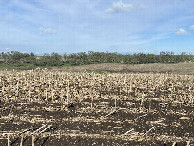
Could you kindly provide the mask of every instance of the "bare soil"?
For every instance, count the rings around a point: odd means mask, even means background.
[[[113,72],[128,73],[132,73],[130,72],[137,73],[151,73],[149,72],[156,73],[167,73],[186,74],[194,74],[194,63],[191,62],[189,63],[184,62],[186,63],[168,64],[162,64],[158,63],[150,64],[135,64],[137,65],[125,64],[108,63],[100,64],[95,64],[79,66],[73,66],[57,68],[52,68],[50,69],[56,70],[75,71],[82,71],[101,72]]]
[[[130,73],[166,73],[185,74],[194,74],[194,62],[184,62],[186,63],[168,64],[155,63],[151,64],[134,64],[136,65],[128,64],[121,64],[111,63],[95,64],[76,66],[72,66],[54,67],[47,67],[49,70],[53,70],[72,71],[79,71],[84,72],[82,71],[97,72],[111,72]],[[1,66],[1,70],[7,70],[5,69],[11,70],[15,69],[16,70],[25,70],[34,69],[37,67],[23,66],[18,67],[8,66],[10,67]],[[41,68],[45,68],[46,67],[41,67]]]
[[[174,142],[178,145],[186,145],[188,141],[190,145],[194,145],[194,116],[193,107],[183,104],[157,101],[157,99],[152,99],[141,105],[139,101],[131,97],[131,98],[117,100],[117,105],[116,110],[114,106],[115,101],[110,99],[95,99],[93,102],[93,106],[91,109],[91,100],[87,99],[84,100],[80,103],[75,103],[65,107],[61,104],[57,103],[50,104],[46,103],[15,103],[11,102],[6,104],[1,102],[1,110],[3,106],[1,113],[0,126],[0,132],[15,132],[15,136],[10,136],[10,144],[14,146],[20,145],[22,133],[24,136],[23,145],[31,145],[32,137],[28,132],[32,133],[44,125],[52,125],[49,128],[35,136],[35,145],[43,145],[47,146],[54,145],[62,146],[67,145],[172,145]],[[2,146],[7,146],[7,139],[1,139],[0,144]],[[2,133],[0,133],[2,137]]]

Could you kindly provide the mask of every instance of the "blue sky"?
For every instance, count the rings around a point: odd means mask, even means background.
[[[4,52],[13,50],[23,52],[32,52],[39,54],[57,52],[61,54],[68,53],[94,51],[103,51],[123,53],[137,53],[141,52],[146,53],[153,53],[157,54],[162,51],[171,51],[178,53],[185,52],[194,54],[194,0],[0,0],[0,52],[4,51]]]

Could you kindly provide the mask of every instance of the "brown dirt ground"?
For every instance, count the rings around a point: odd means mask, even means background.
[[[10,138],[11,145],[16,146],[20,144],[22,132],[18,134],[26,129],[31,132],[35,131],[43,125],[53,125],[45,131],[35,136],[35,145],[42,145],[46,146],[55,145],[61,146],[68,145],[124,145],[172,145],[175,141],[177,145],[185,145],[189,141],[192,146],[194,142],[193,138],[194,134],[194,124],[193,126],[194,118],[193,107],[187,105],[176,103],[178,104],[170,104],[172,103],[158,101],[154,99],[150,102],[146,100],[142,106],[139,101],[133,98],[129,98],[125,99],[119,99],[117,102],[117,109],[114,113],[110,114],[114,109],[114,99],[95,99],[94,101],[93,108],[90,107],[91,101],[90,99],[85,99],[80,103],[76,103],[65,108],[64,109],[62,104],[56,103],[51,104],[41,103],[6,103],[0,103],[1,109],[4,106],[3,110],[1,110],[0,131],[13,131],[17,135]],[[23,146],[31,145],[31,136],[24,136]],[[0,146],[7,146],[7,141],[5,138],[0,141]],[[52,111],[48,110],[50,106],[54,109]],[[23,134],[27,134],[27,132],[23,132]]]
[[[151,72],[156,73],[164,73],[168,72],[168,73],[187,74],[194,74],[194,63],[187,63],[169,64],[161,64],[157,63],[153,64],[139,64],[135,65],[121,64],[105,63],[103,64],[94,64],[81,66],[65,67],[60,68],[61,70],[72,71],[94,71],[98,72],[102,71],[107,72],[120,72],[127,73],[131,72],[138,73],[136,72],[145,73]],[[55,69],[54,67],[53,69]],[[58,67],[57,69],[59,69]]]
[[[146,73],[150,72],[157,73],[167,73],[186,74],[194,74],[194,62],[184,62],[186,63],[168,64],[162,64],[158,63],[148,64],[138,64],[134,65],[130,64],[120,64],[112,63],[94,64],[78,66],[72,66],[54,67],[48,67],[48,69],[54,70],[73,71],[78,71],[101,72],[115,72],[128,73],[132,72],[137,73]],[[13,67],[9,66],[11,67],[1,67],[0,69],[3,70],[7,69],[10,70],[14,69],[19,70],[23,70],[34,69],[37,67],[23,67],[25,66],[17,67]]]

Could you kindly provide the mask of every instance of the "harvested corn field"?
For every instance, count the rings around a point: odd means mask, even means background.
[[[36,146],[43,145],[47,146],[52,145],[64,146],[62,145],[166,145],[194,145],[194,85],[194,76],[190,75],[141,73],[121,74],[117,73],[109,74],[104,74],[56,71],[39,70],[30,71],[14,72],[4,71],[0,72],[0,91],[1,95],[0,104],[0,145],[4,146],[9,145],[34,145]]]

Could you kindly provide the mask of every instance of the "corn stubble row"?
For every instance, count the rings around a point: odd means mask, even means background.
[[[32,70],[28,71],[16,72],[4,71],[0,72],[0,91],[1,101],[11,101],[9,100],[17,101],[36,102],[61,103],[65,103],[81,101],[85,98],[89,98],[93,101],[94,99],[105,98],[115,98],[119,99],[126,98],[132,98],[143,101],[151,98],[163,101],[169,101],[183,103],[188,104],[193,106],[194,92],[194,75],[161,74],[154,74],[150,73],[146,74],[133,74],[135,73],[127,74],[100,74],[90,73],[70,72],[48,71],[35,71]]]
[[[0,72],[0,101],[7,103],[10,101],[26,103],[26,102],[53,103],[61,103],[64,105],[67,103],[80,102],[84,99],[87,98],[91,99],[91,108],[94,100],[97,99],[104,98],[115,99],[115,110],[116,108],[116,100],[129,99],[141,101],[141,105],[147,100],[155,100],[163,102],[183,103],[189,106],[193,106],[194,92],[194,75],[161,74],[151,74],[153,73],[145,74],[101,74],[89,73],[69,72],[65,72],[42,70],[16,72],[4,71]],[[110,136],[112,135],[106,135],[106,132],[113,132],[111,131],[103,131],[103,134],[97,134],[69,133],[60,131],[54,134],[44,132],[53,125],[43,125],[43,126],[34,131],[26,128],[23,132],[3,132],[0,136],[3,139],[8,138],[8,145],[10,145],[10,136],[21,136],[20,146],[22,146],[24,139],[28,136],[32,136],[32,145],[34,145],[35,137],[67,136],[76,137],[76,136],[96,138],[114,139],[116,137],[119,139],[133,140],[142,139],[149,132],[156,127],[152,126],[146,133],[135,132],[133,128],[121,135]],[[157,139],[165,139],[163,140],[172,139],[169,141],[176,141],[185,141],[190,142],[190,139],[186,138],[170,137],[168,136],[159,135],[154,138]],[[41,122],[46,120],[42,118],[34,118],[29,122]],[[19,117],[19,120],[25,121],[29,119],[25,117]],[[111,111],[107,116],[108,116],[115,111]],[[4,118],[11,118],[10,115]],[[91,119],[85,118],[82,121]],[[71,119],[62,119],[68,121]],[[162,121],[154,121],[158,123]],[[80,121],[82,119],[76,119]],[[128,135],[130,132],[130,138]]]

